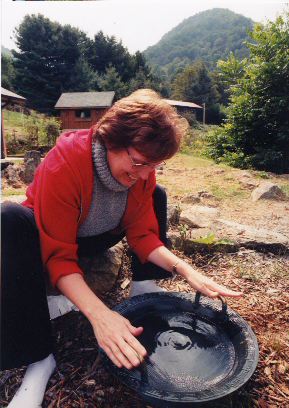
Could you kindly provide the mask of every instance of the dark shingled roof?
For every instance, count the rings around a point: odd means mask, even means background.
[[[60,97],[55,106],[56,109],[71,108],[106,108],[111,106],[112,104],[115,93],[114,91],[110,91],[106,92],[83,92],[63,93]]]
[[[23,101],[23,102],[27,99],[23,97],[2,87],[1,88],[1,96],[16,100]]]
[[[194,108],[201,108],[202,110],[202,106],[196,104],[192,102],[179,101],[175,100],[165,99],[165,101],[169,104],[173,106],[185,107]]]

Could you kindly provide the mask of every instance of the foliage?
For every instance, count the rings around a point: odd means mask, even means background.
[[[42,145],[50,146],[51,147],[55,144],[56,140],[60,133],[60,124],[57,118],[51,117],[45,117],[44,115],[40,115],[34,112],[29,116],[25,116],[24,127],[24,133],[26,137],[27,143],[26,148]]]
[[[201,122],[196,122],[195,125],[190,128],[186,133],[182,140],[181,147],[181,152],[187,154],[192,154],[201,156],[205,156],[206,151],[207,149],[207,145],[208,133],[213,131],[211,130],[216,128],[216,126],[210,125],[203,125],[199,123]]]
[[[125,47],[113,36],[111,37],[104,35],[102,31],[96,34],[93,40],[89,39],[86,34],[68,24],[63,26],[46,18],[42,15],[27,15],[16,30],[16,41],[19,51],[13,51],[14,57],[13,64],[15,71],[15,77],[12,82],[16,91],[27,98],[27,104],[29,108],[33,108],[43,113],[53,113],[55,103],[63,92],[80,92],[100,90],[115,91],[117,99],[127,94],[132,90],[145,85],[161,91],[165,88],[156,74],[152,74],[144,56],[139,52],[131,55]]]
[[[40,114],[35,111],[31,111],[29,115],[22,113],[5,110],[3,111],[5,134],[6,146],[9,154],[15,154],[22,153],[26,150],[33,149],[38,149],[42,151],[46,151],[55,144],[56,140],[60,133],[60,123],[58,119],[54,117],[50,117]]]
[[[215,85],[203,61],[196,61],[196,62],[187,67],[179,74],[176,77],[172,84],[172,98],[177,100],[190,101],[200,105],[206,104],[206,111],[207,121],[210,123],[216,123],[220,122],[219,114],[220,110],[218,103],[219,95]]]
[[[232,165],[243,168],[253,167],[262,170],[273,171],[278,173],[289,172],[289,62],[289,12],[282,17],[278,17],[275,22],[269,22],[265,25],[256,25],[251,35],[253,42],[247,44],[251,54],[245,62],[240,60],[239,64],[232,58],[219,66],[223,73],[223,78],[230,83],[230,104],[227,110],[227,120],[219,129],[212,133],[209,139],[208,155],[218,161],[224,161]],[[239,74],[236,76],[236,66],[240,68]]]
[[[170,78],[177,72],[198,59],[202,59],[210,69],[213,69],[219,59],[224,59],[229,55],[230,51],[234,51],[235,55],[241,59],[248,55],[248,50],[243,43],[248,37],[247,31],[251,30],[253,26],[253,21],[243,16],[234,13],[227,9],[215,8],[197,14],[186,19],[176,27],[166,34],[163,37],[157,44],[148,48],[144,53],[150,63],[164,68]]]
[[[98,78],[97,82],[99,90],[104,91],[108,91],[115,90],[115,95],[116,99],[118,99],[126,95],[126,88],[125,84],[121,79],[115,67],[111,66],[109,66],[105,71],[105,73]]]
[[[58,119],[54,117],[49,117],[45,119],[44,129],[45,135],[45,140],[47,145],[51,147],[55,145],[57,137],[60,135],[61,127],[61,125]]]
[[[14,68],[13,65],[13,61],[12,57],[8,54],[5,54],[1,53],[1,85],[5,88],[9,90],[13,91],[13,82],[15,74]]]
[[[75,73],[74,70],[81,57],[85,54],[88,45],[86,35],[77,29],[68,25],[62,26],[59,23],[53,22],[41,15],[27,15],[16,30],[16,43],[20,52],[12,51],[15,57],[14,64],[16,71],[15,86],[19,93],[27,98],[28,107],[36,108],[41,112],[51,112],[61,93],[66,90],[71,88],[72,77]]]

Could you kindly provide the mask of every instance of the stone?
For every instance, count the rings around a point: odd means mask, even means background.
[[[35,150],[31,150],[31,151],[26,152],[24,158],[24,171],[23,178],[25,183],[31,183],[33,180],[36,169],[40,163],[41,161],[41,153]]]
[[[168,225],[175,225],[179,223],[180,213],[180,207],[176,205],[168,204],[167,209],[167,215]]]
[[[198,197],[203,198],[214,198],[215,196],[207,191],[198,191]]]
[[[254,190],[253,189],[258,187],[259,185],[259,181],[256,181],[253,177],[252,179],[252,175],[248,173],[243,173],[238,179],[239,183],[244,187],[250,190]]]
[[[283,192],[279,187],[279,186],[270,182],[263,182],[262,184],[251,193],[251,197],[254,202],[255,202],[261,199],[267,199],[282,200],[286,199],[286,195]]]
[[[115,284],[122,264],[122,259],[124,248],[122,243],[119,243],[103,253],[93,257],[81,257],[79,260],[79,264],[84,272],[84,277],[86,282],[95,294],[102,295],[111,290]]]
[[[181,199],[181,201],[182,203],[193,204],[199,203],[201,201],[199,197],[200,196],[192,195],[194,194],[189,194],[185,196]]]
[[[22,188],[21,177],[23,173],[22,167],[17,165],[12,164],[12,165],[7,166],[5,170],[4,169],[3,174],[7,181],[8,185],[14,188]]]
[[[81,257],[79,260],[79,265],[84,273],[84,278],[86,282],[92,290],[97,296],[102,295],[111,290],[115,284],[122,264],[122,260],[124,249],[122,242],[121,242],[103,253],[92,257]],[[49,280],[48,274],[46,274],[46,287],[47,295],[59,295],[60,293],[57,288],[53,288]]]
[[[219,215],[219,210],[215,208],[204,206],[197,205],[193,205],[183,210],[180,215],[180,223],[185,224],[193,228],[203,228],[210,227],[214,221]]]
[[[275,231],[269,230],[262,228],[256,228],[248,225],[242,224],[236,222],[223,219],[217,219],[215,222],[215,228],[224,236],[234,237],[234,240],[240,244],[247,247],[262,246],[271,246],[278,245],[280,246],[289,247],[289,238],[282,234]]]

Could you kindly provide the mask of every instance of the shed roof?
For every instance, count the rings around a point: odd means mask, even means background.
[[[165,99],[166,102],[171,105],[174,106],[186,107],[191,108],[198,108],[202,109],[202,106],[196,104],[192,102],[179,101],[177,100]]]
[[[55,106],[56,109],[71,108],[100,108],[111,107],[115,93],[114,91],[109,91],[107,92],[82,92],[62,93]]]
[[[21,102],[19,101],[23,102],[27,99],[13,92],[8,90],[5,88],[1,87],[1,98],[7,100],[16,101]]]

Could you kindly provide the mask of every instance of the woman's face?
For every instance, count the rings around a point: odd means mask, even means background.
[[[107,157],[110,170],[114,178],[121,184],[127,187],[131,187],[139,179],[147,180],[150,174],[159,163],[149,163],[147,159],[135,149],[131,147],[127,149],[120,149],[116,150],[108,149],[107,152]]]

